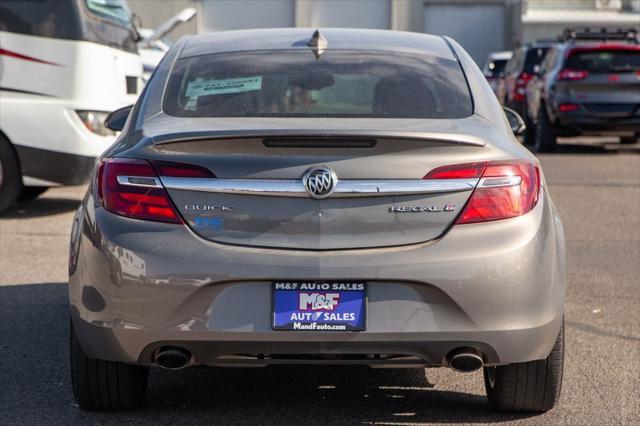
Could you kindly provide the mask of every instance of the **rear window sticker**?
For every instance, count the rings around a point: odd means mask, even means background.
[[[253,76],[251,77],[246,77],[216,80],[214,79],[205,79],[199,78],[188,83],[186,93],[186,97],[192,98],[194,97],[223,94],[238,93],[261,90],[263,76]]]

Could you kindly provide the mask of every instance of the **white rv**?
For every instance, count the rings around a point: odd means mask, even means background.
[[[96,157],[114,141],[115,134],[104,126],[104,119],[109,112],[134,103],[142,87],[142,62],[137,50],[137,35],[131,20],[126,0],[66,0],[46,1],[0,0],[0,212],[11,206],[18,197],[28,198],[36,196],[51,186],[79,184],[88,180]]]

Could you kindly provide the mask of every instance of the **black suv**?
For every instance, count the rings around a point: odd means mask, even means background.
[[[637,30],[609,32],[603,30],[599,32],[586,32],[565,31],[564,41],[551,48],[542,64],[538,73],[528,84],[526,93],[527,107],[525,114],[533,125],[524,140],[538,151],[551,151],[555,149],[557,136],[576,136],[584,133],[607,134],[627,134],[621,138],[621,143],[636,143],[640,134],[640,49]]]

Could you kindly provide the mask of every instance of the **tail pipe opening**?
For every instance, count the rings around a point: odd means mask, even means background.
[[[481,352],[474,348],[466,347],[455,349],[448,353],[446,358],[448,366],[455,371],[460,372],[473,372],[483,367],[483,357]]]
[[[153,360],[162,368],[173,370],[177,370],[186,367],[191,359],[191,353],[185,349],[177,347],[161,347],[156,353]]]

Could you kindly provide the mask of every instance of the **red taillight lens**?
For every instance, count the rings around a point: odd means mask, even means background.
[[[577,104],[567,103],[565,104],[560,104],[558,108],[560,112],[568,112],[575,111],[579,109],[579,105]]]
[[[157,172],[159,176],[176,177],[212,178],[216,176],[211,171],[203,167],[187,164],[162,161],[152,161],[153,166]]]
[[[540,188],[540,176],[538,167],[534,164],[522,161],[503,161],[501,162],[491,162],[485,169],[481,179],[462,212],[456,221],[457,224],[465,224],[492,221],[520,216],[530,211],[537,204]]]
[[[533,77],[534,76],[525,72],[523,72],[516,78],[512,93],[512,97],[514,101],[524,101],[526,94],[526,86]]]
[[[537,165],[525,161],[515,160],[504,161],[482,162],[454,165],[436,168],[426,175],[424,179],[435,179],[480,178],[479,183],[455,223],[462,224],[485,222],[520,216],[530,211],[537,203],[540,190],[540,173]]]
[[[573,81],[585,79],[588,76],[588,72],[583,70],[567,69],[562,69],[558,75],[558,80],[566,80]]]
[[[427,175],[424,176],[424,179],[454,179],[477,178],[481,177],[484,170],[488,162],[472,162],[474,163],[469,163],[450,165],[439,167],[430,171]]]
[[[142,160],[117,158],[115,159],[103,159],[98,168],[98,190],[100,199],[104,208],[118,215],[138,219],[174,223],[182,223],[182,220],[172,204],[168,194],[162,185],[154,169],[149,162]]]

